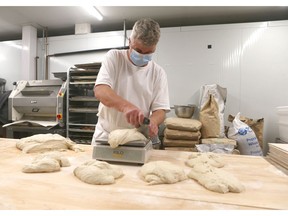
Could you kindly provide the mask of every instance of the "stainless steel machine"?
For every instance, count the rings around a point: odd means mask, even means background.
[[[8,131],[12,129],[19,131],[23,131],[28,130],[35,133],[53,132],[50,128],[61,128],[65,129],[66,101],[66,82],[56,79],[58,80],[42,80],[20,81],[17,82],[8,99],[8,117],[11,122],[7,127]],[[8,137],[15,138],[12,133],[7,133]]]

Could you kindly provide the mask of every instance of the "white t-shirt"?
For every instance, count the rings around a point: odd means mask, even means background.
[[[144,114],[144,116],[149,117],[151,112],[159,109],[170,110],[167,76],[163,68],[158,65],[154,61],[150,61],[146,66],[140,67],[133,65],[129,60],[127,54],[128,50],[110,50],[106,55],[99,72],[96,81],[95,86],[101,84],[105,84],[111,87],[115,92],[115,93],[133,104],[142,110]],[[95,139],[108,139],[108,133],[116,129],[125,128],[132,128],[134,127],[127,122],[124,114],[116,110],[117,109],[107,107],[101,103],[99,105],[98,120],[93,137],[92,144],[95,144]]]

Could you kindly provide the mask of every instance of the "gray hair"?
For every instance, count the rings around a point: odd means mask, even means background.
[[[131,35],[131,38],[141,40],[144,45],[149,46],[155,45],[158,43],[160,36],[160,27],[158,23],[152,19],[150,18],[144,18],[137,21],[136,22],[133,27]]]

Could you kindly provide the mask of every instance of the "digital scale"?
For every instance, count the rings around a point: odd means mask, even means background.
[[[153,148],[151,140],[150,139],[147,141],[135,141],[127,143],[123,145],[119,145],[118,147],[114,148],[111,147],[107,140],[96,140],[96,144],[93,148],[93,156],[92,154],[93,159],[107,161],[119,162],[132,163],[139,164],[143,164],[147,161],[150,156],[151,149]]]

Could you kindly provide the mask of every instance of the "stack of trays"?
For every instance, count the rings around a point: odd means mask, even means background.
[[[273,143],[269,143],[269,151],[267,157],[279,165],[288,170],[288,144],[281,144]]]

